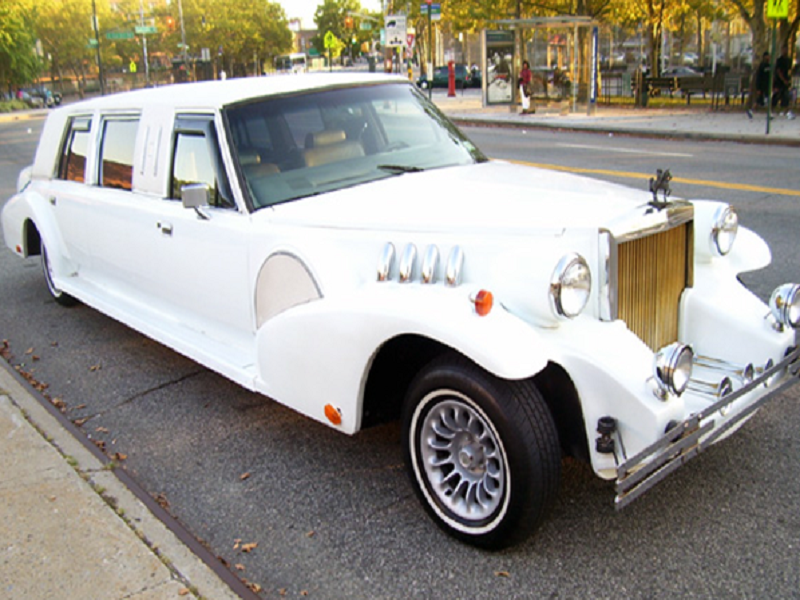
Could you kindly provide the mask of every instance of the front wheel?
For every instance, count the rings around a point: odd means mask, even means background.
[[[42,243],[41,250],[41,259],[44,276],[49,293],[57,303],[63,306],[73,306],[78,303],[77,299],[67,294],[57,287],[53,281],[52,266],[48,258],[46,247]]]
[[[451,358],[434,361],[419,374],[406,397],[403,414],[403,441],[406,464],[414,490],[428,513],[440,528],[458,539],[482,547],[496,549],[511,545],[531,533],[541,522],[555,499],[560,481],[560,448],[556,429],[547,405],[531,381],[512,382],[500,380],[463,359]]]

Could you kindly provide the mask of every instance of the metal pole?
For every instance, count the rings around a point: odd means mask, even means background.
[[[96,11],[96,1],[92,0],[92,4],[93,26],[96,44],[96,56],[98,67],[98,72],[101,95],[105,95],[105,87],[104,76],[101,58],[100,44]]]
[[[770,122],[772,118],[771,112],[772,110],[772,100],[774,79],[774,75],[776,60],[776,27],[777,19],[773,19],[773,24],[771,34],[771,45],[770,68],[768,81],[767,110],[766,129],[765,133],[770,134]]]
[[[148,88],[150,83],[149,76],[149,64],[148,60],[147,39],[147,34],[143,32],[142,36],[143,44],[143,55],[145,70],[146,85]],[[143,4],[144,0],[140,0],[140,24],[143,28],[145,26],[144,15],[144,6]]]
[[[431,0],[427,0],[428,9],[427,13],[428,29],[428,68],[430,72],[427,75],[429,100],[432,100],[433,76],[432,47],[432,5]]]
[[[181,35],[182,55],[185,71],[188,78],[188,59],[187,55],[186,42],[184,22],[182,6],[182,0],[178,0],[179,14],[180,23],[181,31]]]

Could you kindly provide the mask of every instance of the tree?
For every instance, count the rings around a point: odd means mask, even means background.
[[[40,65],[39,60],[35,53],[35,38],[33,24],[33,9],[29,2],[20,0],[6,0],[0,7],[0,83],[5,90],[10,93],[16,88],[27,84],[38,76]]]
[[[324,36],[329,30],[340,40],[349,40],[352,34],[346,27],[345,22],[346,17],[351,13],[361,13],[362,9],[359,0],[325,0],[322,4],[318,6],[314,16],[314,21],[319,33],[312,39],[312,43],[317,51],[323,55],[326,51],[324,44]]]

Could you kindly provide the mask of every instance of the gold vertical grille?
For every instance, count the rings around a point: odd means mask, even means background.
[[[618,247],[617,302],[619,318],[654,351],[678,339],[678,324],[679,302],[682,291],[692,284],[692,227],[690,222],[655,234],[621,243]]]

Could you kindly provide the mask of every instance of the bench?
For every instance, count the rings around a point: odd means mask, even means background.
[[[645,84],[650,96],[658,95],[663,90],[667,90],[670,96],[678,89],[678,81],[677,77],[645,77]]]
[[[706,98],[706,93],[712,91],[713,87],[712,76],[692,76],[690,77],[684,77],[679,79],[678,84],[680,91],[687,101],[688,106],[691,102],[691,98],[693,94],[702,94],[703,98]]]

